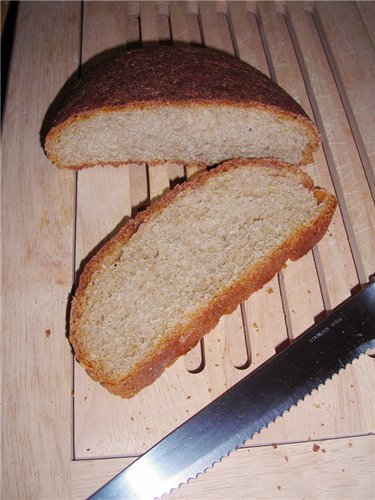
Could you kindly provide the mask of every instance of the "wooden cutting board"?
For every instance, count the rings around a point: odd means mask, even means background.
[[[375,210],[374,206],[375,110],[374,4],[363,2],[231,2],[109,2],[21,3],[18,14],[5,111],[2,174],[3,297],[2,444],[3,498],[84,498],[149,447],[274,354],[276,348],[293,339],[366,282],[375,269]],[[305,257],[289,265],[265,287],[219,323],[204,341],[167,371],[157,382],[130,400],[121,400],[90,380],[82,368],[74,362],[66,336],[69,300],[75,277],[86,260],[120,222],[151,203],[155,197],[193,174],[179,165],[99,167],[77,173],[57,170],[45,157],[40,142],[44,122],[63,95],[89,67],[125,45],[129,48],[176,42],[201,44],[229,52],[267,73],[298,101],[319,126],[323,141],[314,163],[304,168],[316,183],[335,193],[340,204],[326,237]],[[177,498],[371,498],[375,493],[372,469],[375,453],[373,434],[375,429],[374,358],[365,355],[211,471],[170,496]]]

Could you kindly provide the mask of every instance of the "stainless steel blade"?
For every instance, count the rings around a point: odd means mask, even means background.
[[[375,281],[339,307],[320,323],[311,328],[281,353],[271,359],[166,437],[89,498],[93,499],[151,499],[158,498],[211,467],[298,402],[367,350],[375,347]]]

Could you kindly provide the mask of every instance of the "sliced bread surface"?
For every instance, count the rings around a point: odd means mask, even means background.
[[[336,198],[321,188],[314,188],[312,180],[298,168],[273,160],[253,160],[241,159],[227,162],[177,187],[135,218],[126,223],[112,239],[104,245],[83,270],[71,309],[70,338],[76,357],[93,379],[98,381],[110,391],[123,397],[131,397],[154,380],[180,356],[189,350],[216,325],[222,315],[232,312],[238,304],[269,281],[289,259],[295,260],[305,254],[326,232],[336,206]]]
[[[236,157],[273,157],[288,163],[299,165],[309,163],[320,142],[320,136],[314,124],[295,100],[268,77],[234,56],[208,48],[176,45],[134,50],[112,58],[96,66],[84,76],[66,98],[47,135],[44,146],[48,158],[60,168],[78,169],[98,165],[117,165],[141,162],[151,163],[169,161],[187,165],[208,166]]]

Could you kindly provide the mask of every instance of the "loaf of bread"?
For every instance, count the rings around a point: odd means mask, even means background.
[[[218,323],[221,316],[232,312],[238,304],[269,281],[283,266],[288,259],[297,260],[324,236],[336,207],[336,198],[321,188],[314,188],[311,178],[296,167],[273,160],[238,159],[229,161],[180,185],[128,222],[99,251],[83,269],[71,308],[70,337],[77,358],[92,378],[98,381],[110,391],[123,397],[131,397],[154,380],[180,356],[189,350]]]
[[[186,165],[204,166],[213,165],[229,159],[240,157],[252,158],[271,157],[296,165],[306,164],[312,160],[312,154],[320,144],[320,136],[316,127],[296,101],[268,77],[234,56],[206,48],[186,46],[162,46],[155,48],[134,50],[106,61],[96,66],[82,78],[67,98],[54,120],[45,140],[45,150],[49,159],[61,168],[79,169],[96,165],[119,165],[142,162],[149,164],[170,161]]]

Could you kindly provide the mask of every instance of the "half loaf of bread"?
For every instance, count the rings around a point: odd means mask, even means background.
[[[45,139],[45,150],[49,159],[61,168],[79,169],[96,165],[116,165],[141,162],[149,163],[171,161],[187,165],[208,166],[233,158],[242,157],[257,158],[270,156],[295,165],[306,164],[312,160],[312,153],[320,145],[320,136],[316,127],[296,101],[268,77],[234,56],[206,48],[186,46],[162,46],[155,48],[134,50],[101,63],[86,74],[67,97]]]
[[[114,237],[105,244],[86,266],[81,276],[71,309],[70,338],[77,358],[91,376],[115,394],[130,397],[152,382],[180,356],[189,350],[218,323],[220,317],[233,311],[240,302],[259,289],[279,271],[288,259],[299,259],[325,234],[335,209],[336,199],[322,188],[314,188],[311,179],[299,169],[273,160],[253,160],[241,159],[229,161],[180,185],[124,225]]]

